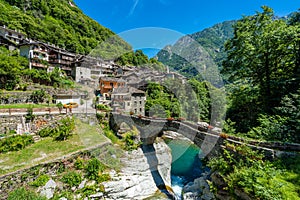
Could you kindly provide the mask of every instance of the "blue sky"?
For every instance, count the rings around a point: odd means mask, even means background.
[[[176,32],[184,34],[191,34],[212,26],[217,23],[228,20],[238,19],[245,15],[253,15],[257,11],[261,11],[261,6],[264,5],[270,6],[278,16],[283,16],[299,9],[300,7],[300,0],[248,0],[244,1],[238,0],[74,0],[79,7],[86,14],[114,32],[118,34],[126,31],[130,31],[133,29],[147,27],[158,27],[176,31]],[[131,44],[135,47],[137,45]]]

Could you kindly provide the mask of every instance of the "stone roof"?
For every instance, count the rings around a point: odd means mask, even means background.
[[[126,82],[124,79],[120,78],[106,77],[101,77],[100,80],[112,82],[123,82],[121,83],[125,82],[124,83]]]
[[[112,94],[116,95],[121,94],[145,94],[145,92],[141,90],[137,89],[133,87],[127,86],[122,87],[114,88]]]

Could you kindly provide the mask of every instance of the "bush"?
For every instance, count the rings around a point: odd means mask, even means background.
[[[37,179],[30,183],[31,186],[40,187],[40,186],[44,186],[50,179],[49,175],[45,175],[47,174],[43,175],[40,175]]]
[[[25,118],[26,122],[32,122],[34,120],[35,116],[33,113],[33,109],[32,108],[28,108],[27,111],[27,115],[26,113]]]
[[[78,157],[75,162],[74,165],[77,170],[83,169],[84,167],[84,160],[80,157]]]
[[[109,174],[102,174],[98,176],[97,182],[100,183],[102,182],[111,180],[111,178]]]
[[[20,188],[19,188],[10,193],[9,194],[8,199],[6,200],[47,200],[47,198],[46,197],[42,197],[38,195],[32,191],[26,189],[22,187]]]
[[[42,137],[54,137],[55,140],[59,140],[60,141],[68,139],[72,134],[72,132],[75,128],[75,122],[73,118],[68,117],[59,121],[57,125],[54,127],[47,127],[42,129],[37,133]]]
[[[93,159],[89,160],[87,165],[85,169],[87,178],[91,180],[95,180],[98,181],[99,177],[100,174],[106,169],[105,165],[100,162],[97,158],[91,158]]]
[[[108,106],[103,104],[98,104],[97,107],[98,110],[106,111],[110,111],[112,109]]]
[[[27,146],[34,143],[33,137],[28,135],[15,135],[17,136],[13,136],[0,140],[0,153],[12,151],[17,151],[23,149]]]
[[[124,145],[125,150],[129,151],[138,149],[138,148],[141,144],[141,143],[136,141],[136,138],[138,133],[137,129],[136,129],[129,131],[124,134],[123,137],[122,141],[125,143],[125,147]]]
[[[65,183],[71,187],[76,186],[77,186],[82,182],[82,178],[81,174],[74,171],[70,171],[72,172],[69,172],[63,175],[62,180],[63,183]]]

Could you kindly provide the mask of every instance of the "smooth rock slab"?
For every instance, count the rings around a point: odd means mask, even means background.
[[[126,157],[121,160],[125,166],[119,174],[114,172],[110,173],[112,181],[102,183],[104,184],[106,194],[104,198],[108,200],[113,199],[131,200],[144,199],[155,194],[159,189],[158,189],[153,176],[153,170],[157,169],[160,176],[164,183],[169,186],[171,185],[171,164],[172,160],[171,151],[169,147],[162,141],[154,144],[155,152],[149,152],[145,153],[140,149],[127,153]]]

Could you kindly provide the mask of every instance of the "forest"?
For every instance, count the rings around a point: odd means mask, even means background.
[[[256,139],[269,140],[275,140],[285,142],[293,142],[300,143],[300,117],[299,113],[300,105],[300,21],[300,13],[297,12],[292,15],[289,20],[280,19],[276,19],[272,9],[267,7],[263,7],[263,12],[250,16],[244,17],[234,25],[234,36],[226,42],[225,47],[227,56],[223,64],[223,68],[222,73],[228,77],[228,83],[226,88],[228,99],[228,107],[226,115],[227,120],[236,131],[235,132],[248,137]]]

